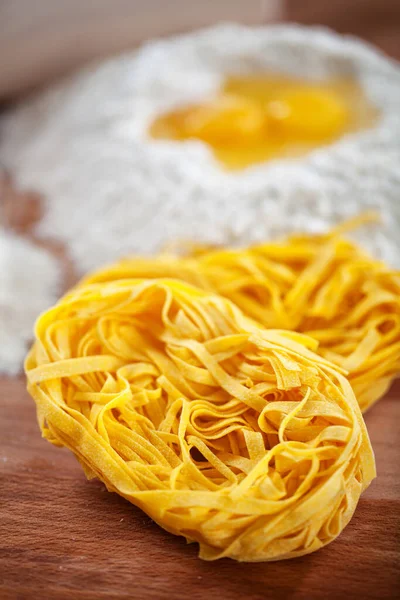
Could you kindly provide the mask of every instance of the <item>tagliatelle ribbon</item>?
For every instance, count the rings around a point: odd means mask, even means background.
[[[225,556],[245,561],[275,560],[309,554],[333,540],[350,520],[360,495],[375,475],[374,459],[362,415],[344,371],[315,353],[316,340],[295,332],[266,329],[245,316],[230,300],[173,279],[120,279],[114,281],[82,284],[36,321],[36,341],[25,363],[29,390],[37,405],[38,419],[44,436],[52,443],[72,449],[89,477],[99,477],[108,487],[141,508],[166,530],[200,544],[200,557],[210,560]],[[277,268],[292,287],[292,266]]]
[[[361,409],[365,411],[384,394],[400,370],[400,274],[368,256],[356,245],[340,236],[375,216],[366,214],[339,225],[326,235],[309,235],[293,236],[283,241],[264,244],[243,249],[213,249],[202,247],[193,247],[192,255],[180,257],[169,254],[149,258],[133,257],[101,270],[84,279],[83,284],[141,277],[149,278],[172,277],[222,295],[230,299],[247,315],[267,328],[282,328],[306,333],[318,341],[318,353],[340,367],[346,369]]]

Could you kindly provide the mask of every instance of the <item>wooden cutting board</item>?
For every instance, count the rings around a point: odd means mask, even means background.
[[[211,600],[280,598],[297,600],[330,599],[387,599],[396,597],[400,582],[400,381],[386,397],[370,410],[366,420],[377,458],[378,477],[362,497],[352,521],[340,537],[329,546],[312,555],[278,563],[240,564],[228,559],[207,563],[197,558],[197,547],[163,531],[138,509],[115,494],[108,493],[100,482],[86,480],[77,461],[68,450],[55,448],[41,438],[36,422],[34,404],[26,392],[24,378],[15,379],[0,378],[0,599],[5,600],[39,599],[84,600],[114,598],[142,600],[157,599],[176,600]]]
[[[297,559],[275,563],[239,564],[226,559],[210,564],[197,559],[197,547],[163,531],[138,509],[116,495],[108,493],[100,482],[87,482],[78,463],[67,450],[55,448],[41,438],[35,417],[35,407],[25,390],[23,377],[16,379],[0,378],[0,600],[103,600],[107,599],[162,600],[256,600],[278,598],[295,600],[338,599],[384,600],[394,598],[400,587],[400,381],[387,396],[370,411],[366,418],[377,460],[378,476],[363,496],[352,520],[339,539],[317,553]],[[285,16],[290,20],[335,26],[340,31],[357,33],[373,41],[394,56],[400,58],[398,8],[398,0],[337,0],[333,3],[285,0]],[[35,199],[15,194],[10,190],[3,197],[3,217],[9,226],[25,234],[38,217]],[[16,67],[22,60],[24,77],[18,84],[22,88],[36,81],[27,66],[26,57],[36,56],[32,50],[33,38],[24,32],[13,53],[7,43],[10,60],[5,62],[5,72],[14,82],[18,75]],[[106,20],[106,28],[95,30],[95,45],[83,38],[75,50],[68,47],[68,60],[76,60],[77,53],[104,53],[96,44],[108,44],[108,48],[124,45],[124,33],[117,31]],[[66,54],[61,37],[53,39],[57,47],[58,69],[64,68],[59,52]],[[31,60],[33,70],[40,63],[39,73],[46,75],[50,58],[43,54],[47,62]],[[66,286],[75,280],[69,264],[64,260]],[[74,16],[74,28],[81,26],[71,5],[83,5],[69,2],[68,8]],[[34,15],[27,10],[20,13],[32,25]],[[53,252],[65,259],[62,248],[53,245]],[[246,18],[255,2],[246,2]],[[132,29],[130,22],[125,33],[131,41]],[[63,38],[70,32],[63,19]],[[39,49],[47,43],[41,33]],[[114,18],[118,18],[115,1],[112,6]]]

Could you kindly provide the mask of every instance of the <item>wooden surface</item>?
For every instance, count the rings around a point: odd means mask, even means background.
[[[238,564],[228,559],[208,564],[197,559],[197,547],[164,532],[139,510],[114,494],[108,493],[100,482],[87,482],[78,463],[67,450],[55,448],[41,438],[35,417],[35,407],[25,390],[23,377],[16,379],[0,378],[0,600],[101,600],[116,598],[141,600],[158,599],[256,600],[275,598],[299,600],[328,599],[394,599],[400,586],[400,382],[366,417],[377,460],[378,477],[363,496],[352,521],[337,541],[313,555],[281,563]],[[268,20],[268,12],[258,12],[258,2],[234,2],[230,0],[196,3],[197,11],[166,10],[154,11],[156,0],[142,1],[146,9],[133,18],[135,1],[97,2],[97,18],[93,21],[88,3],[78,1],[40,0],[4,0],[0,6],[0,95],[9,96],[79,62],[128,46],[149,34],[162,33],[223,18],[239,18],[248,22]],[[376,43],[393,56],[400,58],[400,0],[335,0],[330,3],[313,0],[277,0],[275,9],[281,7],[285,18],[305,23],[323,23],[345,33],[354,33]],[[1,194],[3,224],[32,239],[32,223],[41,215],[38,199],[26,194],[16,194],[7,183],[7,193]],[[50,248],[62,259],[66,282],[72,283],[74,275],[61,247],[54,244]],[[215,13],[217,6],[228,6],[239,14]],[[105,18],[107,7],[112,7],[113,19]],[[51,26],[52,20],[62,25],[57,32]],[[174,0],[175,9],[180,1],[188,6],[187,0]],[[205,15],[205,8],[214,14]]]
[[[67,450],[55,448],[41,438],[35,419],[34,403],[27,395],[23,378],[0,380],[0,596],[2,600],[44,599],[83,600],[116,598],[184,600],[220,600],[277,598],[299,600],[352,598],[366,600],[395,598],[400,582],[400,382],[366,417],[377,459],[378,477],[363,496],[352,520],[341,536],[329,546],[312,555],[280,563],[239,564],[227,559],[210,564],[197,558],[197,547],[163,531],[138,509],[116,495],[108,492],[100,482],[86,480],[77,461]]]

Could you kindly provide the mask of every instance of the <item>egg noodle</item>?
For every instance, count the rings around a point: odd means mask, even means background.
[[[108,487],[138,506],[165,529],[200,544],[200,557],[211,560],[225,556],[245,561],[279,560],[309,553],[331,542],[349,522],[359,497],[375,475],[374,460],[363,418],[351,387],[341,369],[315,353],[318,341],[297,332],[263,328],[227,299],[174,279],[123,279],[82,283],[36,321],[36,341],[26,360],[27,386],[37,405],[38,419],[44,436],[55,445],[68,447],[74,452],[89,478],[98,476]],[[306,243],[305,238],[296,238],[279,253],[275,245],[242,253],[202,254],[194,260],[203,267],[189,276],[205,280],[203,287],[217,287],[218,272],[227,294],[228,277],[222,277],[224,264],[239,277],[232,279],[231,297],[249,298],[249,314],[262,304],[244,291],[258,278],[260,293],[269,298],[263,321],[281,312],[282,323],[305,293],[310,299],[316,277],[333,272],[329,265],[349,262],[345,272],[352,273],[350,257],[356,251],[348,244],[340,241]],[[337,296],[346,297],[346,278],[337,286],[341,292],[328,301],[330,286],[321,285],[311,307],[328,306],[332,314]],[[304,273],[314,265],[315,279],[306,285],[305,277],[293,279],[296,252],[300,249],[297,268]],[[153,263],[144,261],[140,267],[150,276]],[[288,290],[282,301],[277,282]],[[382,267],[377,265],[375,281],[379,283]],[[213,279],[204,276],[214,264]],[[329,247],[337,258],[325,257]],[[291,303],[284,303],[290,293]]]
[[[400,273],[391,270],[382,263],[366,255],[358,246],[342,237],[343,233],[369,220],[376,220],[376,215],[367,213],[337,227],[325,235],[309,235],[293,236],[284,241],[264,244],[237,250],[194,247],[190,256],[182,257],[169,254],[149,258],[133,257],[96,272],[84,280],[83,284],[139,277],[150,278],[173,277],[229,298],[246,314],[267,328],[283,328],[308,334],[319,342],[317,352],[338,366],[347,370],[349,379],[363,413],[384,394],[400,370]]]

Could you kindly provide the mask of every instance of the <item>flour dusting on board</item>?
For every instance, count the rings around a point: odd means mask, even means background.
[[[42,236],[56,238],[66,243],[79,271],[84,271],[132,252],[151,253],[171,240],[188,238],[205,242],[239,244],[274,238],[298,230],[318,232],[339,221],[367,209],[377,209],[383,215],[384,225],[359,232],[359,240],[376,255],[393,264],[400,263],[400,70],[398,66],[362,42],[334,34],[326,30],[281,25],[258,28],[225,25],[165,40],[150,42],[137,52],[126,54],[85,70],[26,103],[3,119],[0,158],[16,177],[18,184],[43,193],[47,201],[47,211],[37,231]],[[273,72],[317,80],[338,76],[349,76],[359,83],[367,98],[381,113],[378,123],[371,129],[345,136],[335,144],[321,148],[299,160],[279,160],[252,167],[238,173],[224,173],[204,143],[192,140],[181,142],[151,140],[146,133],[149,124],[157,114],[185,102],[203,99],[216,91],[227,74]]]
[[[48,252],[17,236],[0,228],[0,335],[2,343],[0,345],[0,373],[6,373],[12,375],[18,373],[27,350],[27,346],[32,336],[32,328],[34,321],[40,312],[48,308],[57,298],[61,281],[61,275],[58,263]]]

